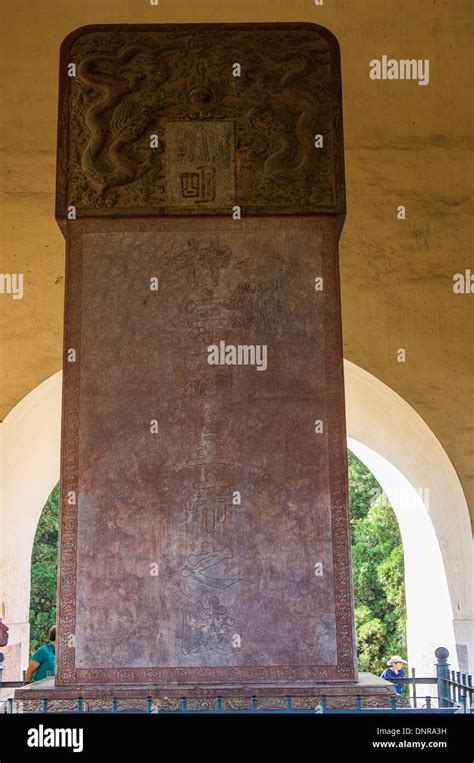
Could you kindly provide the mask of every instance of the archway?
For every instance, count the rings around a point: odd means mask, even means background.
[[[32,653],[42,646],[46,640],[50,629],[56,622],[57,582],[60,490],[58,481],[48,497],[38,521],[33,545],[31,563],[31,575],[30,610],[29,614],[30,626],[30,652]]]
[[[472,652],[471,530],[467,506],[460,482],[452,465],[437,438],[413,408],[391,389],[360,367],[345,360],[347,426],[349,447],[370,469],[385,491],[397,515],[404,541],[408,621],[407,632],[410,663],[421,673],[432,673],[433,653],[436,646],[448,646],[452,667],[467,672],[472,666]],[[0,584],[0,598],[3,616],[10,627],[10,653],[12,662],[25,668],[28,656],[29,632],[30,566],[32,545],[39,517],[45,501],[59,478],[61,371],[36,388],[15,407],[0,426],[4,474],[2,484],[0,521],[2,542]]]
[[[38,521],[45,502],[59,478],[61,390],[61,372],[58,372],[34,389],[13,409],[0,425],[0,439],[2,474],[0,498],[0,613],[9,627],[9,645],[3,649],[5,653],[5,680],[17,680],[21,678],[21,671],[27,668],[29,645],[29,615],[31,552]]]
[[[411,665],[421,674],[431,674],[433,669],[433,651],[441,644],[449,649],[451,666],[464,672],[473,667],[471,566],[472,560],[471,531],[468,509],[462,488],[453,466],[437,438],[413,408],[390,388],[375,377],[349,361],[344,361],[348,441],[349,447],[366,465],[384,489],[397,516],[403,540],[405,561],[408,651]]]
[[[379,675],[385,669],[388,657],[395,654],[407,656],[406,621],[405,572],[403,543],[397,517],[385,493],[373,474],[353,451],[348,448],[348,473],[351,533],[352,571],[356,641],[358,658],[358,669]]]

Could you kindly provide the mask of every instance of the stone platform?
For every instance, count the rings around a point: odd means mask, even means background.
[[[288,708],[287,697],[291,696],[292,709],[317,709],[325,696],[327,708],[356,709],[356,697],[361,697],[362,707],[390,708],[390,699],[396,696],[394,686],[371,673],[359,673],[357,682],[324,683],[312,684],[305,682],[293,687],[275,684],[259,684],[242,686],[230,685],[208,686],[204,687],[184,685],[168,686],[151,685],[137,686],[82,686],[54,687],[54,678],[48,678],[16,690],[14,700],[22,703],[22,712],[42,712],[44,698],[48,700],[48,712],[66,712],[76,710],[78,697],[83,699],[83,712],[105,712],[112,709],[112,698],[117,700],[116,711],[134,712],[145,711],[147,707],[147,700],[151,698],[151,708],[153,712],[179,711],[183,709],[182,699],[186,697],[186,710],[211,710],[216,708],[216,699],[220,697],[220,710],[284,710]]]

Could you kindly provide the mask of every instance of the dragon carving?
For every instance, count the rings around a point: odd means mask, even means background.
[[[238,203],[314,206],[322,199],[334,204],[335,186],[331,132],[333,128],[335,100],[330,77],[331,59],[327,42],[313,33],[296,45],[294,37],[282,37],[283,45],[276,47],[271,36],[264,34],[260,42],[236,35],[223,38],[218,45],[212,36],[160,32],[158,38],[129,32],[109,43],[105,33],[80,38],[76,45],[77,75],[71,91],[71,106],[69,184],[75,199],[89,207],[105,203],[109,206],[166,206],[165,179],[167,170],[165,155],[167,121],[224,120],[233,122],[236,138],[236,190]],[[315,151],[314,136],[318,131],[328,137],[326,153]],[[242,76],[233,79],[231,72],[232,61],[241,61]],[[149,136],[159,134],[160,146],[157,152],[150,151]]]

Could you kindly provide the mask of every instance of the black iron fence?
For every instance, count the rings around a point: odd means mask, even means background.
[[[415,710],[420,707],[432,710],[434,705],[439,709],[446,709],[465,713],[474,712],[473,701],[473,694],[472,675],[451,670],[448,662],[449,652],[445,647],[438,647],[435,651],[436,663],[435,661],[436,677],[420,677],[416,675],[416,670],[412,669],[410,677],[391,679],[392,683],[408,686],[412,706]],[[425,696],[417,690],[417,686],[436,685],[435,696]]]
[[[449,652],[445,647],[438,647],[435,652],[435,676],[429,677],[417,676],[413,668],[410,677],[390,679],[392,683],[408,687],[409,705],[404,697],[391,697],[387,707],[364,706],[364,698],[359,695],[355,697],[354,707],[350,709],[337,708],[331,705],[331,698],[323,695],[315,699],[315,704],[311,707],[298,707],[300,698],[289,695],[282,699],[282,706],[278,709],[269,710],[260,704],[261,698],[255,696],[244,698],[246,706],[235,709],[223,703],[223,698],[218,696],[201,703],[199,709],[186,697],[182,697],[177,703],[159,704],[150,696],[143,700],[143,708],[129,711],[121,700],[113,697],[108,703],[101,702],[101,710],[91,710],[84,698],[78,697],[61,712],[114,713],[132,712],[137,713],[168,713],[173,714],[192,713],[196,714],[209,713],[248,713],[269,712],[274,713],[339,714],[356,713],[379,714],[387,713],[408,714],[414,713],[431,714],[474,713],[472,675],[451,670],[448,662]],[[24,702],[8,697],[0,702],[0,710],[7,713],[24,712],[60,712],[57,701],[41,700],[35,710],[24,709]],[[22,686],[24,682],[2,682],[0,670],[0,691]],[[434,693],[425,695],[419,689],[423,686],[435,686]],[[31,704],[33,700],[28,700],[27,705]]]

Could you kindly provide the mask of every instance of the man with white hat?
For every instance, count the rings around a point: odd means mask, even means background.
[[[384,670],[380,677],[386,680],[392,680],[398,678],[403,678],[405,675],[403,665],[408,662],[398,655],[392,655],[387,662],[388,668]],[[401,696],[402,692],[402,684],[395,684],[396,693]]]

